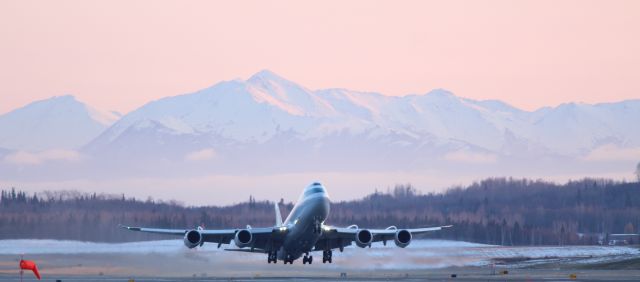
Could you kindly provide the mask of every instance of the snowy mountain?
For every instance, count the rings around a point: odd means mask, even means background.
[[[524,111],[496,100],[480,101],[458,97],[445,90],[437,89],[425,94],[396,97],[339,89],[310,90],[269,71],[262,71],[245,80],[225,81],[194,93],[165,98],[151,102],[125,116],[83,148],[83,153],[118,162],[138,163],[142,167],[152,159],[156,165],[182,163],[194,159],[210,161],[207,169],[232,171],[249,166],[269,170],[275,167],[296,170],[333,168],[384,169],[434,165],[444,162],[503,162],[529,160],[581,159],[600,147],[633,148],[640,147],[640,132],[634,125],[640,123],[640,100],[595,105],[567,104],[552,108],[543,108],[533,112]]]
[[[559,151],[571,152],[576,154],[585,153],[597,147],[605,145],[615,145],[621,147],[640,147],[640,131],[637,126],[640,122],[640,100],[630,100],[617,103],[605,103],[592,105],[580,103],[563,104],[555,108],[544,108],[533,113],[530,118],[531,125],[529,138],[535,140]]]
[[[16,150],[30,150],[34,151],[52,149],[75,149],[85,144],[96,137],[116,121],[119,117],[113,113],[102,112],[76,100],[73,96],[61,96],[35,102],[0,116],[0,147]]]
[[[640,122],[640,100],[590,105],[571,103],[527,112],[496,100],[480,101],[459,97],[443,89],[437,89],[424,94],[398,97],[340,89],[311,90],[268,71],[262,71],[245,80],[224,81],[197,92],[152,101],[120,118],[116,114],[99,112],[67,96],[37,102],[0,117],[0,147],[28,151],[22,152],[0,150],[0,176],[30,179],[34,174],[41,178],[110,177],[196,176],[215,174],[235,174],[249,171],[266,174],[301,173],[312,171],[371,172],[438,170],[457,175],[460,170],[485,175],[519,175],[536,171],[543,175],[551,173],[619,172],[640,158],[640,130],[635,129]],[[71,151],[51,151],[51,149],[75,149]]]

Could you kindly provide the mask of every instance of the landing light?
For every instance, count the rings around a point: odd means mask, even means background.
[[[322,229],[325,231],[330,231],[331,229],[331,227],[324,225],[323,224]]]
[[[287,227],[285,226],[283,226],[278,229],[282,232],[283,232],[287,230]]]

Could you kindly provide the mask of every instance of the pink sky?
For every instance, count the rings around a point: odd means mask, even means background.
[[[0,114],[35,100],[69,93],[99,108],[127,112],[151,100],[198,90],[223,80],[245,78],[262,69],[268,69],[312,89],[338,87],[397,95],[426,92],[434,88],[446,88],[461,96],[477,99],[500,99],[527,110],[569,101],[601,102],[640,98],[640,1],[320,1],[324,4],[295,1],[278,2],[256,1],[199,2],[119,1],[21,1],[0,1]]]

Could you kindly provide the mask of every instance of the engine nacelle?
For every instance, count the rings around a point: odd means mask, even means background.
[[[407,230],[398,230],[395,235],[394,241],[395,241],[396,246],[403,248],[407,247],[411,242],[412,238],[412,233]]]
[[[236,232],[234,239],[234,243],[235,243],[237,247],[241,248],[249,246],[253,243],[253,237],[251,231],[248,229],[243,229]]]
[[[371,232],[369,230],[365,229],[361,229],[356,232],[355,237],[355,241],[357,246],[363,248],[369,246],[373,241],[373,236]]]
[[[186,247],[190,248],[194,248],[203,244],[203,237],[200,231],[198,230],[191,230],[186,233],[185,234],[184,239],[184,243]]]

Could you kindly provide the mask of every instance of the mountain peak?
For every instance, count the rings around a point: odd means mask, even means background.
[[[260,71],[251,76],[248,80],[249,81],[264,80],[284,81],[288,81],[288,80],[277,74],[267,69],[264,69]]]
[[[54,96],[48,99],[55,100],[76,100],[76,97],[70,94],[66,94],[64,95],[58,96]]]
[[[59,105],[61,104],[70,105],[79,104],[83,104],[83,103],[77,100],[75,96],[66,94],[68,95],[55,96],[45,99],[33,102],[32,104],[55,104]]]
[[[118,119],[116,115],[100,111],[78,100],[73,95],[63,95],[33,102],[22,107],[0,116],[0,146],[6,148],[24,150],[67,149],[73,149],[85,144],[104,130]]]
[[[438,89],[434,89],[425,94],[425,95],[433,97],[452,98],[456,98],[458,97],[451,92],[445,89],[439,88]]]
[[[50,98],[34,102],[24,107],[25,108],[32,108],[36,111],[67,111],[71,109],[80,112],[85,112],[95,121],[108,126],[112,124],[121,117],[121,114],[117,114],[112,112],[105,112],[97,109],[77,99],[75,96],[67,94],[68,95],[54,96]]]
[[[53,100],[72,100],[77,101],[76,97],[73,95],[69,94],[65,94],[65,95],[58,96],[54,96],[49,99]]]

